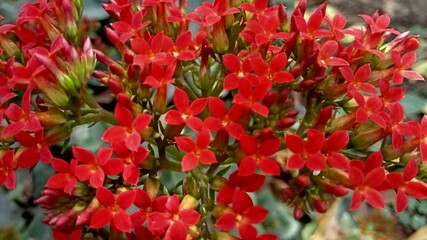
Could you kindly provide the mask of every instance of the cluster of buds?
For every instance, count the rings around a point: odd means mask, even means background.
[[[306,21],[307,0],[301,0],[290,16],[282,4],[269,6],[267,0],[217,0],[203,4],[187,14],[187,1],[157,0],[112,0],[102,5],[113,21],[105,30],[107,37],[120,56],[118,60],[109,57],[108,48],[93,49],[92,41],[79,25],[82,9],[82,1],[52,0],[40,0],[24,5],[15,23],[0,25],[0,184],[11,190],[16,186],[16,170],[32,168],[41,160],[42,164],[50,164],[56,172],[49,179],[36,203],[46,210],[45,223],[52,225],[55,239],[94,237],[106,239],[217,239],[278,239],[274,234],[259,234],[255,226],[266,219],[269,211],[255,204],[249,193],[258,191],[274,178],[283,180],[287,187],[282,189],[283,201],[294,207],[296,219],[310,211],[325,212],[331,199],[352,193],[351,210],[358,209],[364,201],[377,208],[385,208],[382,192],[396,191],[396,212],[406,209],[409,195],[417,199],[427,199],[426,169],[427,153],[427,115],[419,122],[406,120],[401,101],[406,92],[401,86],[403,79],[424,80],[420,74],[410,70],[416,59],[417,37],[389,28],[390,19],[386,14],[361,15],[367,26],[361,29],[346,28],[346,18],[338,13],[332,19],[325,15],[326,4],[320,5]],[[110,124],[99,140],[106,143],[94,153],[80,146],[67,146],[74,127],[100,121]],[[111,92],[115,99],[114,113],[102,108],[89,90],[88,82],[91,76]],[[185,176],[172,190],[165,187],[166,180],[161,177],[164,171],[185,172]],[[51,146],[62,143],[72,150],[73,158],[52,155]]]

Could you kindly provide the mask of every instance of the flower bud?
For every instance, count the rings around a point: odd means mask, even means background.
[[[224,20],[220,20],[220,21],[214,24],[213,27],[212,37],[213,37],[212,41],[215,52],[222,54],[226,53],[228,50],[229,45],[229,41],[227,33],[224,24]]]
[[[228,181],[227,179],[222,176],[218,175],[215,175],[211,181],[210,186],[211,189],[215,191],[220,191],[223,187],[227,185]]]
[[[182,189],[183,187],[183,194],[186,195],[190,195],[197,199],[199,199],[201,196],[200,191],[198,187],[198,185],[195,179],[189,175],[183,180]]]
[[[154,177],[150,176],[152,177],[147,178],[144,184],[144,189],[145,191],[152,201],[156,198],[160,188],[160,183],[158,177]]]
[[[365,149],[371,146],[380,140],[386,137],[388,134],[386,130],[374,124],[370,124],[369,122],[359,126],[356,130],[356,134],[351,138],[351,141],[356,149]]]
[[[281,31],[289,31],[288,18],[286,8],[283,4],[284,3],[280,3],[279,5],[278,12],[279,23],[280,23],[279,27]]]
[[[296,121],[295,120],[294,118],[287,117],[285,118],[280,120],[276,123],[275,127],[281,129],[286,129],[294,125]]]
[[[199,205],[199,201],[194,197],[190,195],[185,195],[181,202],[179,206],[179,209],[180,211],[190,209],[195,209]]]
[[[62,111],[57,108],[50,108],[49,110],[41,112],[36,112],[36,115],[38,119],[43,127],[52,127],[60,125],[66,122],[67,120],[64,115]]]
[[[327,202],[324,201],[318,198],[313,198],[312,201],[312,205],[316,210],[317,212],[321,213],[325,213],[327,211],[328,207],[328,206]]]
[[[78,226],[84,225],[88,223],[91,219],[92,215],[96,212],[95,211],[101,207],[101,204],[97,198],[95,196],[85,210],[82,212],[77,216],[75,225]]]
[[[299,187],[303,188],[307,187],[310,184],[310,180],[309,176],[308,176],[304,174],[300,175],[299,175],[296,180]]]
[[[294,212],[293,214],[295,219],[297,219],[297,220],[301,218],[304,214],[303,210],[301,206],[295,206],[294,208]]]
[[[291,187],[287,187],[282,190],[282,192],[285,202],[289,202],[289,203],[293,201],[293,200],[296,196],[297,195],[297,191],[293,188]]]

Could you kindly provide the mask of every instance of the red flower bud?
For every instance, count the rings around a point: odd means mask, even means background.
[[[309,176],[308,176],[304,174],[300,175],[299,175],[296,180],[299,187],[303,188],[307,187],[310,184],[310,180]]]

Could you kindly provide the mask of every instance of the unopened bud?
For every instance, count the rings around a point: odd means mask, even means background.
[[[218,175],[215,175],[211,181],[210,186],[211,189],[215,191],[220,191],[223,187],[227,185],[228,181],[227,179],[222,176]]]
[[[179,209],[180,211],[188,209],[194,209],[199,205],[199,201],[194,197],[190,195],[185,195],[180,204]]]
[[[314,208],[315,208],[317,212],[322,213],[326,212],[328,208],[328,204],[324,201],[319,199],[320,198],[313,198],[312,200],[312,204]]]
[[[151,200],[154,200],[156,198],[160,188],[160,183],[158,178],[156,177],[150,177],[148,178],[147,178],[144,185],[144,189]]]
[[[307,187],[310,184],[310,180],[309,176],[308,176],[304,174],[300,175],[299,175],[296,180],[299,187],[303,188]]]
[[[302,207],[298,206],[295,206],[294,209],[294,214],[293,212],[294,218],[298,220],[299,219],[303,216],[304,213]]]

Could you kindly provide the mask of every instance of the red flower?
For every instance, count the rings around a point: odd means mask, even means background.
[[[268,117],[269,109],[261,103],[259,103],[265,96],[270,87],[268,83],[263,83],[253,89],[252,85],[247,81],[239,81],[238,92],[239,93],[234,96],[233,103],[249,108],[254,112],[264,117]]]
[[[146,128],[149,124],[151,122],[152,116],[148,114],[139,114],[134,120],[131,112],[125,107],[120,103],[116,105],[115,111],[115,115],[118,121],[121,126],[115,126],[111,127],[105,131],[101,139],[113,145],[123,141],[128,149],[133,151],[137,151],[141,143],[141,137],[140,132]]]
[[[349,92],[356,101],[359,107],[356,111],[356,123],[362,123],[367,122],[369,119],[376,123],[379,126],[384,129],[386,128],[386,121],[383,116],[383,112],[384,106],[382,101],[380,97],[376,96],[371,96],[367,97],[363,95],[355,89],[353,85],[349,85]]]
[[[96,157],[89,151],[83,148],[74,146],[72,149],[74,157],[81,163],[85,163],[76,167],[75,175],[79,180],[84,182],[89,180],[90,185],[95,188],[102,187],[105,179],[105,174],[110,175],[116,175],[123,171],[123,165],[122,160],[118,158],[110,159],[112,153],[112,149],[108,148],[101,148],[98,152]]]
[[[18,142],[26,149],[22,151],[17,157],[18,167],[21,168],[29,168],[34,166],[40,158],[44,163],[49,163],[53,157],[48,145],[44,142],[43,135],[43,130],[39,130],[33,134],[35,135],[33,136],[28,133],[29,132],[23,131],[20,132],[15,136]]]
[[[126,210],[133,204],[135,197],[135,192],[132,190],[126,190],[122,192],[118,193],[117,192],[115,197],[111,191],[104,187],[99,187],[96,191],[96,197],[98,200],[104,207],[95,212],[92,216],[90,224],[90,228],[96,229],[101,228],[109,224],[114,228],[120,231],[125,232],[130,232],[132,229],[132,224],[130,216]]]
[[[418,172],[418,167],[416,163],[412,160],[406,165],[403,174],[399,172],[392,172],[387,175],[387,181],[393,188],[397,190],[396,203],[396,212],[399,213],[406,209],[408,202],[407,194],[417,199],[427,199],[427,188],[426,184],[415,179]]]
[[[331,40],[324,43],[323,43],[320,49],[320,51],[318,55],[318,64],[323,67],[326,68],[330,66],[348,66],[349,64],[347,61],[339,57],[333,57],[333,55],[337,53],[338,48],[339,44],[337,41]]]
[[[229,135],[238,140],[244,132],[243,127],[238,123],[243,113],[243,109],[238,105],[233,105],[227,114],[227,109],[224,101],[219,98],[215,97],[210,97],[208,105],[211,116],[205,119],[204,125],[210,130],[214,131],[218,131],[222,129],[225,129]]]
[[[184,198],[180,204],[178,195],[173,195],[168,197],[165,206],[165,212],[153,212],[149,214],[148,223],[148,228],[153,231],[162,233],[165,233],[165,240],[183,240],[187,239],[187,229],[192,226],[196,225],[199,221],[201,215],[195,210],[193,208],[197,207],[198,201],[193,197],[187,194]]]
[[[178,60],[185,61],[189,61],[195,59],[196,55],[192,50],[187,50],[191,47],[193,47],[194,43],[192,39],[192,34],[190,30],[184,32],[177,36],[175,43],[176,44],[172,47],[171,52],[175,58],[176,57]]]
[[[2,135],[3,138],[7,137],[12,136],[23,130],[27,130],[33,132],[43,129],[35,113],[31,111],[31,95],[32,87],[28,87],[23,96],[22,101],[22,108],[15,103],[11,103],[6,111],[6,117],[10,120],[14,122],[4,127]]]
[[[165,70],[162,65],[156,63],[152,63],[151,66],[151,75],[146,78],[144,82],[144,84],[148,85],[151,87],[156,88],[160,88],[166,86],[170,83],[174,83],[175,79],[173,77],[173,73],[174,75],[176,64],[169,64]]]
[[[252,69],[249,57],[244,58],[242,63],[241,64],[239,59],[236,55],[229,53],[224,55],[223,56],[223,63],[226,68],[231,72],[227,74],[226,74],[224,78],[224,82],[223,86],[224,90],[233,90],[237,88],[239,84],[239,82],[246,78],[246,74],[252,71]]]
[[[151,200],[148,195],[144,190],[137,188],[133,191],[135,191],[135,198],[134,202],[135,206],[139,208],[136,212],[132,213],[131,217],[132,221],[133,227],[136,228],[144,224],[148,216],[152,209],[152,204]]]
[[[188,18],[193,21],[197,22],[204,25],[205,26],[213,25],[217,23],[221,20],[221,16],[222,17],[240,12],[239,9],[231,7],[227,7],[226,4],[227,4],[226,0],[215,0],[213,4],[210,2],[204,2],[202,6],[197,7],[194,11],[194,12],[188,14]],[[201,15],[202,17],[201,19],[199,16],[196,15]]]
[[[253,70],[260,76],[266,76],[272,81],[276,83],[288,83],[294,81],[293,75],[289,72],[283,71],[287,64],[288,60],[287,55],[283,52],[274,55],[268,65],[262,57],[258,54],[250,58],[250,63]]]
[[[349,167],[349,162],[347,158],[343,155],[338,152],[342,149],[348,144],[349,140],[348,132],[345,130],[338,130],[336,131],[335,131],[330,135],[326,141],[326,148],[328,152],[327,155],[327,162],[333,167],[339,169],[348,169]]]
[[[136,151],[131,151],[128,149],[122,146],[120,151],[118,145],[114,150],[116,154],[119,158],[121,158],[123,165],[123,178],[126,182],[130,184],[134,184],[134,185],[138,183],[140,175],[140,169],[139,165],[146,159],[149,153],[149,150],[144,147],[140,146]]]
[[[320,151],[323,147],[325,140],[324,135],[321,131],[314,129],[307,129],[307,140],[305,143],[300,136],[293,134],[285,134],[285,143],[288,149],[294,153],[294,154],[289,157],[287,161],[287,168],[292,169],[300,169],[305,166],[312,171],[321,170],[326,170],[326,159]]]
[[[123,18],[119,21],[113,22],[111,25],[116,33],[118,34],[121,41],[124,42],[131,38],[142,37],[144,37],[140,35],[145,31],[141,31],[151,23],[152,22],[148,21],[143,21],[144,13],[142,10],[135,12],[132,17]],[[126,21],[126,20],[130,20],[131,21]]]
[[[366,65],[360,66],[354,74],[353,71],[350,67],[343,67],[339,68],[340,71],[343,77],[349,85],[353,85],[352,86],[348,86],[348,92],[351,96],[353,89],[361,90],[372,95],[377,95],[377,91],[376,87],[369,83],[365,83],[365,82],[369,77],[371,73],[371,69],[369,64],[364,64]]]
[[[240,237],[241,240],[277,240],[278,238],[278,237],[272,234],[263,234],[257,237],[258,233],[255,227],[249,224],[245,224],[241,226],[240,226],[238,230]]]
[[[262,45],[267,44],[275,40],[279,39],[283,40],[289,38],[289,34],[284,32],[276,32],[280,24],[278,17],[274,16],[260,15],[257,20],[250,20],[245,22],[246,26],[244,30],[240,34],[245,40],[259,48]]]
[[[247,176],[255,174],[257,167],[262,171],[267,174],[276,176],[280,175],[280,168],[278,164],[274,159],[269,157],[277,153],[280,148],[280,138],[272,138],[262,141],[259,145],[256,138],[252,136],[248,135],[244,135],[239,138],[240,146],[246,155],[239,163],[239,171],[238,169],[239,176]]]
[[[216,200],[218,202],[227,205],[231,203],[233,199],[235,192],[238,191],[246,193],[247,192],[255,192],[259,190],[263,185],[265,181],[266,177],[259,174],[255,174],[247,176],[239,176],[238,171],[234,171],[229,177],[228,185],[223,186],[218,193]]]
[[[215,224],[216,227],[224,231],[229,231],[237,226],[239,233],[243,230],[247,224],[257,224],[265,220],[269,211],[263,208],[258,206],[254,206],[252,201],[250,197],[246,193],[238,191],[239,192],[235,192],[232,203],[232,207],[231,212],[229,211],[226,212],[218,218]]]
[[[51,176],[48,180],[45,186],[48,188],[58,189],[62,189],[63,188],[65,193],[71,194],[77,182],[77,180],[75,176],[75,172],[78,161],[74,159],[71,160],[70,164],[69,164],[65,161],[61,159],[55,158],[54,157],[51,161],[52,166],[58,173]]]
[[[13,165],[14,157],[14,151],[12,150],[8,150],[6,151],[0,151],[0,186],[3,186],[4,182],[7,189],[11,190],[15,188],[16,181],[16,177],[15,168]]]
[[[206,130],[199,133],[196,138],[195,142],[190,138],[185,136],[175,137],[176,143],[178,148],[183,151],[188,153],[182,158],[181,166],[182,164],[182,171],[185,172],[189,171],[193,169],[197,166],[199,162],[206,165],[209,165],[217,162],[216,158],[215,153],[208,149],[210,142],[210,132]]]
[[[409,52],[405,54],[402,56],[400,56],[400,53],[396,51],[392,51],[391,54],[395,69],[393,73],[392,83],[395,84],[402,84],[403,80],[403,76],[404,77],[410,80],[424,80],[424,77],[420,74],[418,72],[407,70],[408,69],[415,63],[416,59],[416,53],[414,52]]]
[[[174,103],[176,110],[173,109],[167,112],[165,116],[165,122],[172,125],[177,125],[185,123],[191,128],[196,131],[200,130],[202,126],[202,122],[199,118],[195,117],[202,112],[205,108],[207,103],[207,98],[199,98],[195,100],[190,104],[189,98],[186,92],[180,88],[176,88],[174,95]]]
[[[171,65],[174,61],[174,57],[169,51],[173,45],[173,41],[168,37],[163,34],[163,32],[159,32],[151,38],[150,44],[146,43],[148,42],[142,38],[134,38],[131,42],[132,49],[134,49],[137,54],[134,58],[133,63],[137,65],[143,66],[150,63],[155,63],[163,65]]]
[[[354,210],[358,209],[364,200],[365,198],[369,204],[376,208],[384,208],[385,204],[382,196],[378,189],[383,184],[386,179],[385,171],[382,165],[382,160],[383,160],[381,152],[377,152],[373,153],[367,158],[365,162],[358,160],[352,160],[350,163],[349,175],[349,179],[354,189],[353,195],[351,201],[350,210]]]

